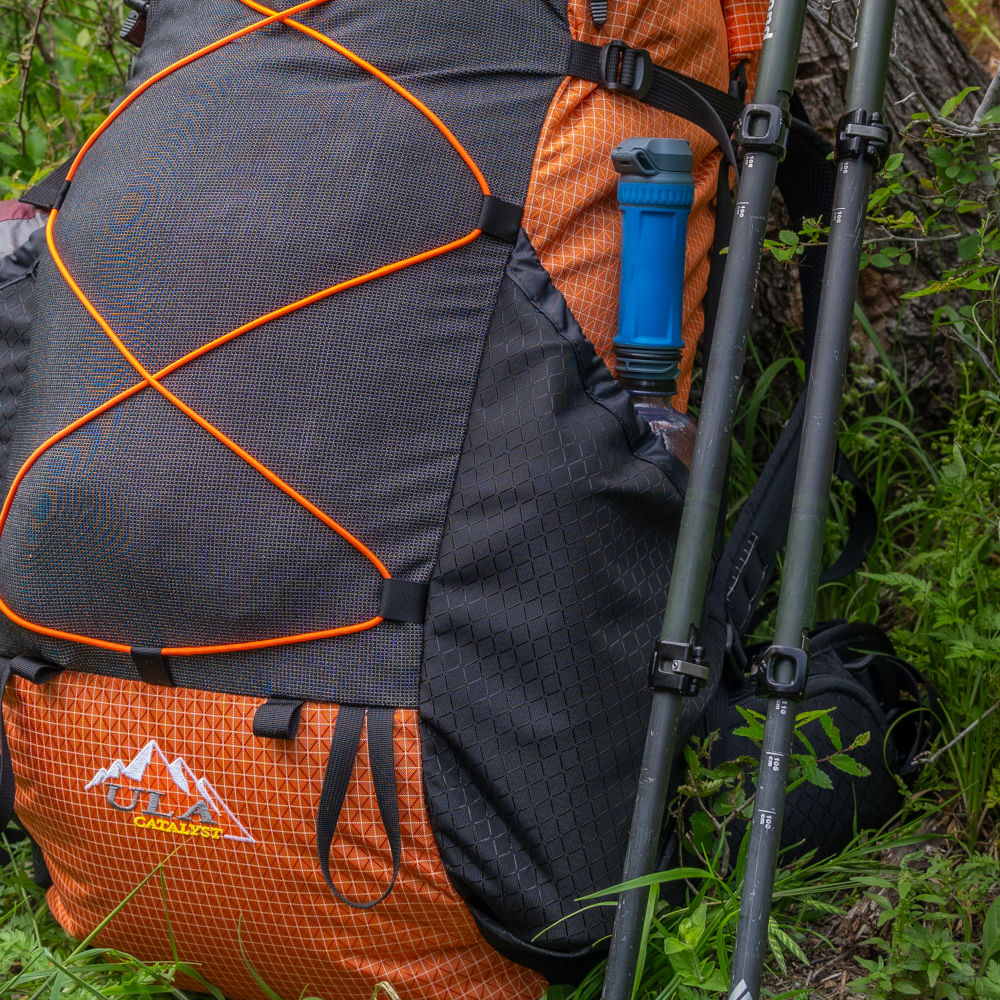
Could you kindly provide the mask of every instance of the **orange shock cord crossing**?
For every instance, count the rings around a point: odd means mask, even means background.
[[[351,533],[160,384],[165,377],[220,346],[267,323],[336,294],[434,258],[471,243],[482,234],[480,228],[446,244],[390,264],[322,290],[254,319],[186,354],[158,372],[150,373],[125,345],[100,314],[70,274],[55,245],[54,225],[59,210],[52,210],[46,228],[47,244],[57,268],[83,306],[142,380],[55,433],[34,450],[14,478],[0,513],[0,536],[4,529],[19,486],[40,456],[81,427],[137,393],[149,388],[155,391],[368,559],[384,580],[392,577],[380,558]],[[127,96],[89,138],[75,158],[66,177],[71,182],[81,162],[98,138],[134,101],[166,76],[206,55],[257,30],[279,22],[320,42],[372,75],[412,105],[438,129],[473,174],[485,198],[491,191],[480,169],[447,126],[415,96],[371,64],[327,36],[293,19],[293,15],[321,5],[329,0],[307,0],[279,13],[251,0],[239,1],[265,18],[233,33],[184,57],[149,78]],[[265,648],[357,633],[377,626],[384,620],[377,616],[363,622],[304,633],[243,642],[201,646],[162,648],[165,655],[215,654]],[[13,622],[35,633],[128,654],[132,645],[72,633],[31,622],[16,613],[0,597],[0,610]]]

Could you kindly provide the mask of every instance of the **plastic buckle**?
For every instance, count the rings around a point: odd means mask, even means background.
[[[785,156],[789,126],[787,111],[776,105],[758,104],[751,103],[745,106],[737,124],[736,135],[741,154],[749,152],[767,152],[776,155],[780,161]],[[752,134],[759,131],[759,124],[763,121],[765,126],[763,134]]]
[[[605,89],[641,100],[649,93],[653,83],[653,60],[648,50],[628,46],[622,39],[612,39],[601,47],[599,67],[600,83]],[[633,57],[632,81],[628,84],[622,80],[628,57]]]
[[[119,37],[128,43],[137,47],[141,47],[143,43],[147,24],[147,16],[149,4],[148,0],[125,0],[126,5],[131,8],[119,32]]]
[[[790,697],[798,700],[804,694],[808,673],[808,652],[805,648],[777,645],[771,645],[759,656],[755,658],[751,666],[751,676],[756,682],[759,691],[764,694]],[[778,659],[788,659],[794,662],[794,675],[790,681],[778,681],[775,676],[775,665]]]
[[[876,170],[881,168],[887,157],[892,136],[892,131],[883,121],[879,113],[859,109],[845,113],[839,120],[834,159],[838,162],[843,159],[865,159],[872,163]]]
[[[655,690],[673,691],[686,696],[692,696],[697,694],[703,681],[707,680],[709,673],[708,667],[704,665],[704,650],[689,643],[681,643],[659,640],[655,643],[650,670],[650,686]]]

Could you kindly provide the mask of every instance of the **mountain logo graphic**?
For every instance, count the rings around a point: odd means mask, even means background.
[[[99,788],[106,792],[106,803],[119,813],[130,814],[136,827],[177,835],[216,840],[223,839],[253,844],[254,839],[205,777],[197,777],[181,756],[170,761],[154,740],[149,740],[127,764],[116,758],[108,767],[99,769],[85,786],[85,790]]]

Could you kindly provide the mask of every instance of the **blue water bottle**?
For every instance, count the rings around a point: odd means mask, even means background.
[[[683,346],[681,329],[687,222],[694,195],[692,171],[693,159],[689,144],[683,139],[637,138],[624,141],[612,151],[612,163],[619,174],[618,197],[623,223],[621,278],[618,331],[614,343],[617,379],[632,395],[638,413],[652,426],[667,448],[689,465],[694,439],[694,422],[669,404],[675,393]]]

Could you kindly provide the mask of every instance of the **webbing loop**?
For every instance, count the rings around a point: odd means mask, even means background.
[[[387,898],[397,881],[401,862],[401,838],[395,770],[393,735],[394,710],[390,708],[340,705],[337,712],[328,762],[320,797],[317,820],[317,847],[321,871],[328,886],[339,901],[356,909],[369,910]],[[368,747],[372,778],[380,815],[390,846],[393,869],[390,884],[378,898],[368,901],[353,900],[343,896],[331,878],[329,854],[355,765],[363,726],[367,719]]]

